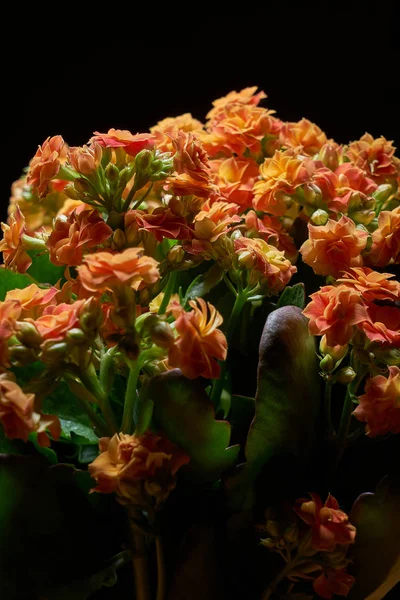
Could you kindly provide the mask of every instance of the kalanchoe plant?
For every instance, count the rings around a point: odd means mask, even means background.
[[[347,145],[339,145],[308,119],[285,123],[259,104],[266,96],[252,87],[216,100],[204,124],[187,114],[161,121],[144,134],[118,130],[95,134],[83,147],[69,147],[60,135],[45,139],[21,179],[13,184],[7,223],[2,224],[0,287],[0,479],[4,501],[0,506],[1,539],[11,535],[6,523],[41,522],[40,502],[22,503],[32,492],[32,477],[42,481],[51,533],[64,541],[69,535],[53,525],[62,513],[76,510],[86,515],[73,534],[89,540],[84,549],[89,561],[49,558],[52,568],[33,567],[27,585],[36,598],[87,598],[104,585],[133,586],[136,600],[198,598],[310,599],[319,597],[382,598],[400,579],[400,549],[396,546],[398,491],[395,468],[382,464],[378,479],[391,475],[370,495],[371,478],[360,475],[347,494],[346,463],[351,453],[369,451],[364,438],[381,438],[380,446],[393,454],[389,434],[400,433],[400,286],[395,269],[400,260],[400,162],[391,141],[366,134]],[[10,560],[1,559],[0,570],[6,597],[27,597],[24,582],[10,575]],[[370,576],[375,553],[365,550],[369,539],[382,554],[374,577]],[[393,530],[383,518],[386,508],[393,517]],[[133,574],[117,579],[130,562]],[[69,497],[70,505],[60,504],[59,495]],[[94,529],[101,532],[101,552]]]

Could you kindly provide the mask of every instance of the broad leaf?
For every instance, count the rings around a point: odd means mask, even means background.
[[[58,463],[58,458],[56,452],[52,449],[48,447],[44,447],[39,445],[37,438],[37,433],[32,433],[29,435],[29,439],[32,443],[38,452],[44,456],[49,462],[49,463],[54,465]]]
[[[184,301],[185,303],[192,299],[205,296],[207,294],[217,285],[221,282],[224,274],[224,269],[215,263],[208,271],[197,276],[187,289]]]
[[[296,306],[304,310],[306,297],[305,291],[305,287],[303,283],[298,283],[297,285],[291,286],[286,287],[280,296],[276,305],[277,309],[284,306]]]
[[[55,285],[59,280],[64,278],[65,266],[55,266],[50,261],[48,252],[46,252],[41,254],[31,253],[32,260],[32,264],[27,272],[37,281],[44,284],[48,284]]]
[[[33,282],[25,275],[20,274],[12,271],[3,267],[0,267],[0,301],[4,301],[7,292],[14,289],[22,289],[30,285]]]
[[[350,520],[356,527],[357,531],[355,544],[349,553],[353,563],[351,572],[355,577],[355,583],[349,595],[349,600],[381,600],[400,580],[400,480],[386,477],[378,485],[375,493],[363,493],[354,504],[350,516]]]
[[[229,446],[231,433],[230,424],[226,421],[215,421],[214,408],[207,395],[202,384],[199,380],[190,380],[183,376],[177,368],[152,379],[148,392],[148,398],[154,402],[154,425],[165,432],[169,439],[183,448],[191,457],[190,469],[198,474],[198,478],[204,478],[210,481],[219,478],[223,471],[234,464],[237,458],[240,446]]]

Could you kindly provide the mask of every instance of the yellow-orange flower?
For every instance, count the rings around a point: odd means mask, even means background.
[[[344,273],[342,278],[337,280],[337,284],[343,284],[353,288],[360,293],[364,300],[371,302],[375,300],[385,300],[398,301],[400,298],[400,284],[397,280],[390,281],[395,275],[388,273],[380,273],[367,267],[352,267],[348,272]]]
[[[202,298],[198,298],[197,303],[193,299],[189,303],[192,309],[187,313],[179,303],[170,303],[168,310],[175,317],[175,326],[178,336],[169,349],[168,360],[170,367],[178,367],[185,376],[192,379],[201,376],[207,378],[218,378],[220,373],[220,367],[216,360],[225,360],[227,353],[227,343],[225,335],[218,327],[222,324],[223,318],[213,305],[205,302]]]
[[[94,136],[90,139],[90,143],[96,143],[105,148],[122,148],[129,156],[134,156],[144,149],[151,149],[154,145],[154,136],[149,133],[143,133],[134,135],[127,130],[117,130],[112,128],[105,134],[94,132]]]
[[[17,205],[15,212],[9,218],[8,224],[1,222],[1,228],[3,232],[3,238],[0,243],[0,250],[3,254],[4,263],[7,268],[15,270],[21,273],[25,273],[32,263],[32,260],[26,251],[26,246],[22,237],[27,233],[25,218]]]
[[[136,290],[140,289],[146,285],[154,283],[159,279],[158,262],[152,258],[143,254],[143,248],[129,248],[120,253],[102,252],[86,255],[83,260],[83,265],[78,266],[79,279],[84,287],[91,292],[104,292],[120,285],[130,286]]]
[[[365,133],[359,140],[351,143],[348,148],[346,155],[355,166],[359,167],[365,171],[374,179],[379,182],[382,182],[389,177],[395,177],[398,170],[394,156],[395,148],[392,141],[387,141],[383,136],[375,139],[371,134]]]
[[[261,180],[256,182],[254,186],[254,196],[253,205],[256,210],[261,210],[277,216],[283,216],[287,210],[287,197],[295,193],[297,188],[310,180],[311,175],[306,167],[303,159],[299,157],[291,150],[287,150],[283,152],[277,150],[272,158],[267,158],[260,167]]]
[[[261,238],[250,238],[240,237],[234,241],[234,247],[241,267],[249,270],[249,284],[263,283],[267,284],[269,294],[274,295],[278,293],[286,286],[297,269],[285,256],[284,252],[278,250],[275,246],[271,246]]]
[[[202,145],[192,133],[180,130],[176,130],[173,134],[170,134],[172,144],[175,151],[173,159],[175,170],[179,173],[187,173],[195,179],[198,177],[202,177],[209,171],[208,157]]]
[[[309,320],[309,330],[312,335],[325,336],[327,345],[331,347],[338,346],[344,346],[349,342],[353,335],[354,331],[354,326],[369,319],[366,309],[360,299],[360,293],[356,290],[344,285],[337,286],[322,286],[319,291],[311,295],[311,301],[302,312]]]
[[[53,230],[47,241],[47,246],[49,249],[51,262],[56,265],[77,265],[82,262],[83,252],[100,245],[107,240],[111,238],[113,231],[105,222],[96,209],[78,211],[73,211],[69,216],[61,215],[55,220]]]
[[[56,342],[65,339],[66,335],[71,329],[79,327],[79,321],[83,308],[85,304],[85,300],[81,299],[69,304],[62,303],[57,305],[51,304],[45,308],[42,315],[35,320],[29,319],[35,326],[44,341],[49,340]]]
[[[207,115],[207,119],[215,120],[224,111],[225,107],[231,104],[244,105],[258,105],[261,100],[267,98],[267,95],[262,91],[257,92],[257,86],[253,86],[242,89],[240,92],[232,91],[225,96],[213,101],[213,109],[211,109]]]
[[[40,197],[46,196],[50,189],[50,181],[56,177],[59,172],[61,166],[66,162],[68,151],[68,147],[61,136],[57,135],[58,136],[48,137],[42,145],[38,149],[35,155],[30,162],[29,169],[27,176],[27,183],[35,189]]]
[[[81,175],[88,176],[92,175],[100,165],[102,154],[102,146],[94,142],[91,146],[75,147],[69,147],[68,161],[74,170],[81,174]]]
[[[264,215],[262,219],[259,219],[255,211],[251,210],[245,214],[245,223],[246,237],[255,238],[260,238],[264,240],[270,245],[276,246],[279,250],[284,252],[287,259],[294,264],[298,256],[298,252],[293,239],[285,230],[279,219],[273,216],[268,215]]]
[[[361,253],[365,248],[367,243],[368,233],[360,229],[357,229],[354,222],[346,216],[342,216],[339,222],[329,219],[325,226],[315,226],[308,223],[309,237],[300,248],[300,252],[305,263],[312,267],[315,273],[321,275],[331,275],[337,278],[343,271],[347,271],[351,266],[361,266],[363,262]]]
[[[378,221],[378,227],[372,234],[372,245],[370,250],[366,256],[366,262],[371,265],[382,267],[392,263],[398,263],[400,258],[400,207],[390,211],[383,211],[379,214]]]
[[[118,495],[120,502],[128,504],[132,503],[141,506],[145,506],[153,500],[157,505],[165,500],[174,488],[176,484],[176,477],[178,470],[190,460],[188,455],[164,436],[147,431],[141,436],[129,435],[122,433],[116,434],[111,438],[100,438],[99,445],[101,453],[89,466],[89,473],[97,484],[93,491],[104,493],[114,492]]]
[[[8,341],[16,331],[16,320],[20,318],[21,312],[21,305],[20,300],[8,299],[5,301],[0,303],[0,368],[5,368],[10,366],[9,360]],[[1,277],[1,270],[0,275]]]
[[[210,162],[211,169],[214,174],[214,182],[218,187],[221,194],[227,201],[236,203],[244,209],[251,207],[254,194],[253,189],[254,184],[259,174],[259,168],[256,162],[251,159],[241,158],[233,156],[227,159],[215,160]]]
[[[214,189],[214,187],[211,181],[209,173],[204,172],[204,175],[195,177],[188,173],[177,173],[171,176],[166,179],[166,189],[171,189],[175,195],[180,196],[194,195],[203,198],[208,198]]]
[[[36,284],[32,284],[27,287],[22,289],[9,290],[6,295],[5,301],[12,300],[20,303],[20,317],[23,319],[27,317],[30,317],[34,319],[39,317],[47,306],[56,304],[55,296],[59,293],[59,289],[55,287],[41,289]]]
[[[366,422],[366,434],[370,437],[374,437],[391,433],[395,434],[400,432],[400,369],[396,366],[389,366],[389,376],[378,375],[368,379],[365,385],[365,393],[358,398],[359,404],[352,414],[360,421]]]
[[[298,122],[289,122],[283,124],[280,133],[280,141],[283,148],[292,148],[298,150],[300,153],[312,156],[318,153],[319,151],[327,141],[326,135],[318,126],[307,119],[303,118]]]
[[[193,118],[189,112],[176,117],[163,119],[150,129],[150,131],[155,137],[157,150],[158,149],[164,152],[173,152],[174,150],[171,139],[171,136],[178,130],[186,132],[196,132],[203,129],[203,124],[199,121]]]
[[[57,440],[61,432],[61,428],[59,420],[57,416],[39,413],[35,409],[35,395],[31,393],[25,394],[16,382],[11,379],[12,375],[8,373],[4,373],[0,375],[0,419],[7,437],[12,439],[17,438],[27,441],[30,433],[35,432],[38,434],[38,443],[42,446],[50,446],[50,441],[46,431],[50,432],[53,438]]]
[[[238,205],[222,201],[218,201],[211,204],[207,200],[203,205],[201,211],[195,216],[194,223],[194,230],[196,239],[214,242],[222,235],[227,233],[233,224],[241,222],[241,218],[236,214],[238,210]]]

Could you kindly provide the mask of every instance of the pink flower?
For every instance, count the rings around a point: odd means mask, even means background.
[[[91,143],[95,142],[101,146],[107,148],[122,148],[125,152],[131,156],[136,156],[142,149],[151,149],[154,145],[154,136],[149,133],[145,133],[133,135],[132,133],[126,130],[117,130],[112,128],[106,134],[102,134],[96,131],[90,141]]]

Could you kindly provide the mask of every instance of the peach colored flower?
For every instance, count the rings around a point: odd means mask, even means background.
[[[170,188],[175,195],[180,196],[195,195],[204,198],[208,198],[214,189],[214,187],[212,183],[208,172],[204,172],[202,176],[198,174],[195,179],[190,173],[176,173],[166,179],[165,189],[169,190]]]
[[[185,113],[176,117],[169,117],[164,119],[160,121],[154,126],[149,130],[153,134],[159,131],[163,132],[170,131],[174,129],[181,130],[185,132],[191,132],[203,129],[203,124],[192,116],[190,113]]]
[[[372,245],[370,250],[367,254],[365,258],[368,263],[375,266],[382,267],[392,263],[397,263],[400,259],[400,206],[391,211],[383,211],[379,214],[378,221],[378,227],[372,234]]]
[[[189,174],[192,178],[203,178],[205,173],[207,174],[209,170],[208,157],[201,143],[192,133],[180,130],[176,130],[169,135],[175,152],[173,157],[175,170],[180,174],[185,173]]]
[[[192,309],[187,313],[179,303],[173,303],[169,305],[168,310],[175,317],[175,326],[178,336],[169,349],[168,360],[170,367],[178,367],[186,377],[191,379],[201,376],[205,378],[218,378],[220,374],[220,367],[216,360],[225,360],[227,353],[227,342],[225,336],[219,328],[223,321],[222,317],[215,307],[201,298],[197,298],[197,303],[193,299],[188,303]]]
[[[360,421],[366,422],[365,432],[370,437],[374,437],[391,433],[395,434],[400,432],[400,369],[396,366],[389,366],[389,376],[378,375],[367,380],[365,386],[365,393],[358,398],[359,404],[352,414]]]
[[[162,435],[147,431],[142,436],[129,435],[122,433],[116,434],[111,438],[100,438],[99,445],[101,453],[89,466],[89,472],[97,484],[93,491],[104,493],[116,492],[121,502],[128,504],[146,505],[149,499],[153,499],[158,504],[164,501],[175,487],[177,473],[180,468],[189,462],[190,458],[185,452]]]
[[[351,588],[355,581],[355,578],[347,573],[344,569],[327,569],[322,574],[317,577],[313,583],[313,589],[319,596],[325,599],[330,600],[336,595],[347,597]]]
[[[267,158],[260,167],[261,180],[256,182],[254,186],[254,195],[253,205],[256,210],[261,210],[279,216],[285,215],[287,209],[286,197],[294,194],[297,188],[310,180],[311,175],[305,165],[303,159],[298,157],[292,150],[287,150],[283,152],[277,150],[272,158]]]
[[[27,178],[27,183],[35,189],[40,197],[46,196],[50,191],[50,181],[56,177],[62,165],[66,162],[68,151],[68,147],[61,136],[57,135],[58,136],[48,137],[42,145],[38,149],[35,155],[30,162]]]
[[[72,168],[83,176],[90,176],[97,170],[100,165],[102,157],[102,149],[101,145],[97,143],[93,143],[91,146],[75,147],[69,147],[68,161]]]
[[[105,148],[122,148],[129,156],[136,156],[141,150],[154,148],[154,136],[149,133],[143,133],[134,135],[127,130],[117,130],[112,128],[105,134],[94,132],[94,136],[90,140],[91,143],[96,143]]]
[[[308,223],[309,237],[300,248],[300,252],[305,263],[312,267],[315,273],[321,275],[331,275],[337,278],[343,271],[347,271],[349,267],[362,265],[363,261],[361,253],[366,247],[368,238],[368,233],[362,229],[357,229],[354,222],[346,216],[342,216],[337,222],[331,219],[324,226],[315,226]]]
[[[296,149],[302,153],[311,156],[316,155],[327,141],[326,135],[318,126],[307,119],[304,118],[297,122],[284,123],[281,129],[279,138],[282,147]]]
[[[365,133],[359,140],[351,143],[348,148],[346,155],[354,165],[364,170],[376,181],[381,182],[385,181],[388,177],[395,176],[398,170],[394,159],[395,148],[392,141],[387,141],[383,136],[378,138],[374,139],[372,135]]]
[[[264,240],[270,245],[274,246],[285,253],[285,257],[293,263],[296,262],[298,254],[293,238],[285,231],[281,222],[276,217],[268,215],[264,215],[262,219],[259,219],[254,211],[250,210],[245,216],[245,220],[246,236],[253,238],[260,238]]]
[[[14,334],[16,330],[16,321],[21,317],[21,304],[19,300],[7,299],[3,302],[0,302],[0,368],[10,367],[8,345],[8,341]],[[1,270],[0,275],[1,277]]]
[[[363,170],[355,166],[351,163],[342,163],[335,171],[335,188],[333,196],[328,203],[329,209],[335,212],[351,212],[355,210],[360,206],[359,211],[369,201],[371,205],[370,216],[369,221],[375,217],[375,201],[371,196],[378,186]],[[317,177],[316,180],[318,186]]]
[[[395,280],[390,281],[395,275],[388,273],[380,273],[367,267],[351,267],[349,271],[344,273],[342,278],[337,280],[337,284],[343,284],[353,288],[359,292],[365,301],[373,302],[375,300],[387,300],[398,301],[400,298],[400,283]]]
[[[12,300],[20,303],[21,312],[20,317],[23,319],[27,317],[30,317],[34,319],[39,317],[47,306],[56,304],[55,296],[59,293],[60,289],[53,287],[40,289],[36,284],[32,284],[27,287],[22,289],[17,289],[8,291],[5,298],[5,301]]]
[[[227,201],[236,203],[244,209],[251,207],[254,195],[253,190],[253,186],[259,175],[259,168],[256,162],[251,159],[241,158],[232,156],[232,157],[225,159],[211,161],[210,166],[214,175],[213,180],[218,187],[220,193]]]
[[[97,210],[92,209],[79,212],[74,211],[68,216],[62,215],[57,218],[54,223],[54,228],[47,241],[47,246],[49,250],[51,262],[56,265],[78,265],[82,262],[83,254],[86,250],[94,248],[100,245],[112,236],[113,231],[105,222]]]
[[[30,433],[37,432],[38,436],[38,443],[42,446],[50,446],[50,441],[46,431],[47,430],[51,433],[52,437],[57,440],[61,432],[61,426],[57,416],[44,414],[35,411],[35,395],[31,393],[25,394],[16,382],[11,379],[12,375],[7,373],[0,374],[0,419],[7,437],[12,439],[17,438],[27,441]]]
[[[307,524],[311,526],[311,545],[315,550],[331,552],[335,550],[337,544],[342,545],[348,545],[355,542],[356,529],[349,521],[347,514],[339,509],[339,505],[337,501],[333,496],[329,495],[324,505],[319,495],[315,493],[310,493],[311,500],[303,499],[298,499],[294,508],[296,514]]]
[[[152,234],[160,243],[164,238],[186,240],[193,237],[193,233],[186,220],[182,217],[178,216],[172,212],[170,208],[166,207],[158,207],[151,213],[147,213],[142,210],[134,210],[128,211],[125,215],[125,226],[129,229],[133,222],[137,227],[137,231],[143,230]]]
[[[349,342],[354,332],[354,326],[369,319],[365,306],[360,300],[360,295],[358,291],[344,285],[336,286],[324,286],[317,292],[311,295],[311,301],[302,312],[309,320],[309,330],[312,335],[325,335],[327,344],[332,347],[337,345],[344,346]]]
[[[202,210],[195,215],[194,222],[194,230],[196,239],[214,242],[221,236],[227,233],[232,225],[241,222],[241,218],[236,214],[238,210],[238,205],[222,201],[218,201],[211,204],[207,200],[202,206]]]
[[[395,347],[400,347],[400,310],[394,306],[382,306],[378,305],[374,302],[368,302],[366,305],[368,315],[368,319],[363,322],[359,326],[370,340],[378,343]]]
[[[93,207],[91,205],[87,204],[80,200],[75,200],[67,198],[57,212],[56,217],[63,216],[69,217],[74,211],[76,215],[78,215],[85,210],[93,210]]]
[[[257,92],[257,86],[243,88],[240,92],[232,91],[225,96],[213,101],[213,109],[210,110],[205,118],[215,120],[224,110],[227,106],[232,104],[241,105],[252,105],[257,106],[261,100],[267,98],[267,95],[262,91]]]
[[[93,292],[104,292],[108,290],[112,290],[115,286],[128,285],[137,290],[146,286],[144,285],[155,283],[159,278],[158,264],[156,260],[148,256],[143,255],[143,248],[129,248],[120,253],[102,252],[86,255],[83,260],[83,265],[78,266],[79,279],[86,289]]]
[[[3,254],[3,258],[6,268],[18,271],[20,273],[25,273],[32,263],[32,260],[26,251],[26,246],[22,237],[27,233],[26,226],[26,222],[24,217],[18,206],[17,206],[13,214],[9,217],[8,224],[1,222],[1,228],[3,232],[3,238],[0,243],[0,250]]]
[[[270,294],[274,295],[278,293],[286,286],[297,269],[289,260],[285,258],[284,252],[280,251],[275,247],[270,245],[261,238],[250,238],[240,237],[234,241],[234,248],[238,258],[240,266],[249,270],[249,283],[253,284],[266,282]]]
[[[35,320],[28,319],[29,322],[33,323],[44,341],[49,340],[55,342],[64,340],[67,334],[71,329],[79,327],[80,318],[86,300],[81,299],[76,301],[71,304],[62,303],[57,305],[50,305],[45,308],[42,315]]]

